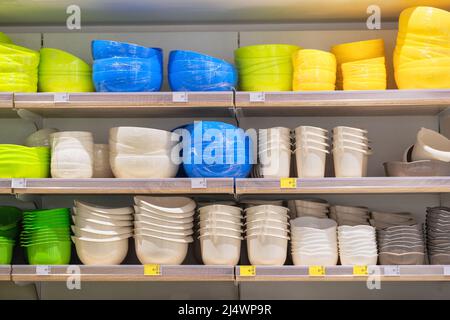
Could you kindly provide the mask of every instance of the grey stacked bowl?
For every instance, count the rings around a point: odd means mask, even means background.
[[[427,246],[430,260],[430,264],[441,265],[445,265],[450,264],[450,208],[446,207],[435,207],[431,208],[427,208],[426,224],[427,234]]]

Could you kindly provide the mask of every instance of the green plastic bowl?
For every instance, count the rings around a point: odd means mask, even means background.
[[[89,72],[88,74],[52,75],[46,75],[40,74],[39,77],[38,90],[41,92],[91,92],[95,91],[94,86],[92,80],[92,76]]]
[[[5,92],[30,93],[37,92],[37,83],[36,85],[28,84],[0,84],[0,92]],[[7,175],[5,176],[1,178],[15,178],[12,176]]]
[[[40,58],[39,73],[53,72],[91,72],[91,66],[81,59],[69,53],[62,50],[51,48],[44,48],[40,50]]]
[[[12,40],[6,35],[4,33],[0,32],[0,43],[6,43],[13,44]]]
[[[0,238],[4,237],[12,240],[17,238],[19,234],[19,226],[16,226],[10,229],[4,230],[0,230]]]
[[[0,178],[45,178],[50,176],[50,148],[46,147],[27,147],[18,145],[2,144],[0,147]]]
[[[292,74],[283,74],[279,75],[275,74],[270,74],[268,75],[246,75],[240,76],[239,81],[239,86],[240,90],[245,91],[292,91]]]
[[[287,56],[291,57],[296,52],[302,48],[294,45],[278,44],[267,44],[263,45],[255,45],[243,47],[235,50],[235,58],[251,58],[272,57],[282,57]]]
[[[11,228],[17,225],[22,218],[23,215],[22,210],[16,207],[10,206],[0,206],[0,230],[10,229]]]
[[[26,250],[27,255],[29,264],[34,265],[65,265],[70,263],[71,253],[71,241],[60,241],[58,242],[51,242],[34,244],[27,247]]]
[[[1,243],[0,241],[0,264],[2,265],[11,264],[13,253],[14,243]]]

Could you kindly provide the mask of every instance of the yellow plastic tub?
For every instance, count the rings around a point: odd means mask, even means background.
[[[336,79],[336,60],[333,54],[325,51],[317,50],[307,49],[305,50],[300,50],[293,55],[293,64],[294,68],[293,83],[293,91],[328,90],[334,90]]]

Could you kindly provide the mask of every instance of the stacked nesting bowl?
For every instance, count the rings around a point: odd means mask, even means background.
[[[19,234],[19,223],[22,217],[22,211],[16,207],[6,206],[1,206],[0,209],[0,264],[10,264],[12,259],[13,251],[16,241],[16,239]]]
[[[376,236],[375,227],[364,225],[360,225],[352,226],[344,225],[338,227],[338,237],[340,261],[342,265],[377,265],[378,256]]]
[[[323,178],[325,174],[326,156],[329,152],[328,135],[328,131],[322,128],[307,126],[300,126],[295,129],[295,155],[297,171],[297,176],[301,178]]]
[[[434,207],[432,208],[427,208],[426,224],[427,236],[427,245],[430,263],[435,264],[446,265],[450,264],[450,208],[446,207]]]
[[[337,222],[339,226],[343,226],[343,225],[347,226],[370,225],[369,221],[370,217],[369,209],[366,207],[358,207],[337,205],[333,205],[330,209],[330,218],[334,219]]]
[[[90,65],[79,58],[67,52],[58,49],[48,48],[44,48],[40,50],[39,79],[38,88],[40,92],[91,92],[95,90],[92,82],[92,74]]]
[[[387,212],[371,211],[371,224],[378,229],[383,229],[396,226],[409,226],[417,224],[416,220],[412,214],[408,212],[397,212],[395,213]]]
[[[91,45],[92,53],[94,59],[93,72],[93,80],[97,92],[145,92],[158,91],[161,89],[163,78],[163,60],[162,49],[158,48],[151,48],[129,43],[105,40],[94,40]]]
[[[64,265],[70,263],[71,252],[70,229],[70,210],[66,208],[59,209],[25,211],[23,214],[23,229],[21,233],[21,244],[26,250],[29,263],[35,265]]]
[[[290,176],[291,146],[291,137],[289,128],[279,127],[272,128],[259,130],[258,147],[258,156],[261,173],[263,178],[275,178],[288,177]]]
[[[300,49],[299,46],[278,44],[273,44],[269,45],[256,45],[243,47],[235,50],[235,63],[239,73],[239,86],[241,91],[288,91],[292,90],[292,78],[293,74],[292,55]]]
[[[193,223],[196,205],[195,201],[191,199],[183,197],[152,197],[136,196],[134,200],[135,202],[135,212],[134,233],[136,254],[139,260],[142,264],[165,264],[178,265],[182,263],[186,257],[188,251],[189,243],[193,243]]]
[[[345,63],[341,64],[343,80],[343,90],[385,90],[387,86],[387,80],[385,60],[384,56],[376,58]]]
[[[169,82],[172,91],[231,91],[237,86],[237,71],[233,65],[223,60],[203,54],[191,51],[176,50],[171,52],[169,56],[168,74]]]
[[[50,149],[47,147],[28,147],[17,145],[9,145],[5,144],[0,146],[0,178],[45,178],[49,176],[50,166]]]
[[[291,217],[293,216],[292,213],[294,213],[294,216],[299,218],[308,216],[312,217],[321,218],[328,218],[329,209],[330,207],[329,203],[325,200],[319,199],[305,199],[301,200],[289,200],[289,208],[291,212]]]
[[[294,68],[293,79],[293,91],[326,91],[335,90],[336,74],[336,59],[334,54],[325,51],[309,49],[302,49],[295,53],[293,57],[293,64]]]
[[[25,141],[25,145],[29,147],[51,147],[50,139],[50,135],[56,132],[58,132],[58,130],[53,128],[45,128],[37,131],[31,134],[27,137]]]

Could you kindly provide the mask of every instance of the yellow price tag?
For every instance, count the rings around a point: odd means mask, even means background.
[[[280,181],[280,188],[297,188],[297,178],[281,178]]]
[[[256,276],[256,267],[254,266],[240,266],[240,276],[244,276],[248,277],[252,276]]]
[[[326,274],[326,270],[324,266],[310,266],[308,272],[310,277],[311,276],[325,276]]]
[[[368,267],[366,266],[353,266],[353,275],[358,276],[364,276],[368,275]]]
[[[159,264],[146,264],[148,265],[144,265],[144,275],[153,276],[160,276],[161,274],[161,268]]]

